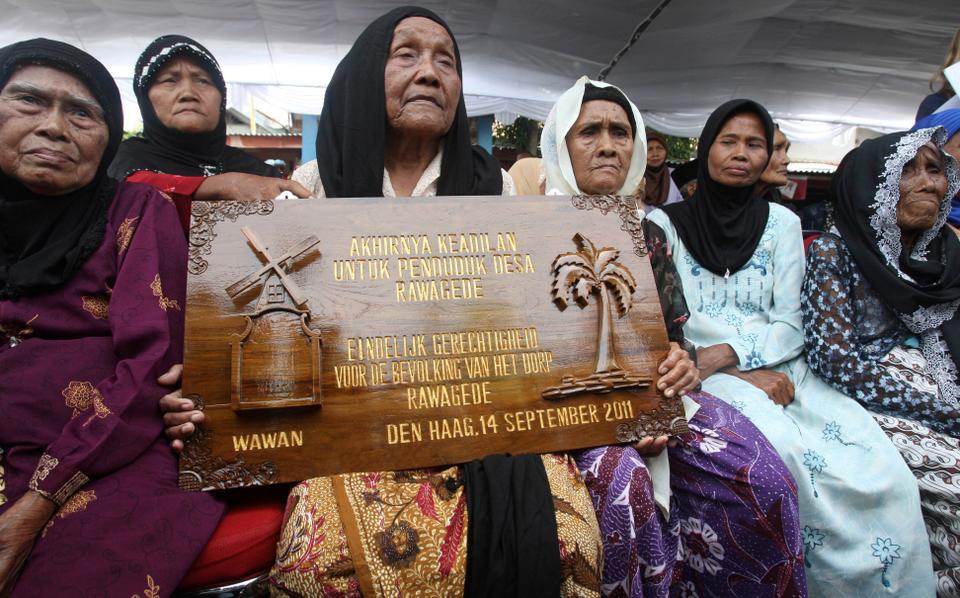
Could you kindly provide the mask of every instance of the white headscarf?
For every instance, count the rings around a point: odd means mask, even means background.
[[[567,134],[579,117],[585,88],[587,84],[597,87],[610,87],[621,93],[632,108],[636,127],[633,152],[625,181],[618,194],[623,195],[633,194],[643,178],[646,165],[647,148],[644,124],[639,110],[619,88],[603,82],[593,81],[584,75],[573,86],[561,95],[548,116],[541,138],[541,151],[546,179],[545,190],[547,194],[575,195],[583,193],[577,186],[572,164],[565,139]]]

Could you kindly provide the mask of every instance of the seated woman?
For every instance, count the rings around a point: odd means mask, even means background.
[[[463,465],[418,470],[359,473],[312,479],[295,486],[289,498],[287,517],[271,579],[274,591],[311,596],[361,592],[365,596],[409,594],[496,596],[599,596],[601,539],[589,495],[571,458],[561,455],[507,457],[500,455]],[[463,195],[512,194],[512,182],[493,157],[471,145],[461,85],[461,61],[454,37],[442,20],[429,10],[406,7],[390,11],[366,28],[337,68],[326,93],[317,139],[319,162],[303,167],[295,176],[320,197]],[[188,434],[200,414],[187,411],[168,413],[172,437]],[[506,514],[502,507],[515,508],[516,535],[483,523]],[[495,491],[518,500],[490,500]]]
[[[795,481],[773,447],[740,411],[705,393],[682,393],[692,433],[678,440],[664,453],[650,460],[633,446],[609,446],[582,451],[576,458],[597,509],[604,546],[602,593],[609,596],[667,596],[672,594],[710,596],[806,596],[806,586]],[[541,140],[547,193],[565,195],[622,195],[630,192],[644,175],[645,152],[641,113],[618,88],[583,78],[561,96],[547,119]],[[663,230],[648,220],[642,222],[671,344],[686,344],[682,330],[688,314],[674,266],[665,250]],[[673,395],[667,374],[659,381],[667,396]],[[741,551],[742,546],[751,546],[749,557]]]
[[[154,40],[139,57],[134,73],[133,86],[143,121],[143,134],[123,141],[108,173],[116,179],[150,184],[171,196],[177,206],[184,228],[189,226],[190,200],[252,200],[271,199],[287,190],[301,197],[307,197],[310,193],[300,185],[280,178],[279,171],[239,149],[226,145],[226,86],[218,63],[209,51],[193,39],[177,35],[165,35]]]
[[[121,141],[123,117],[119,92],[105,67],[88,54],[61,42],[35,38],[0,50],[0,414],[0,596],[135,595],[169,596],[212,533],[222,509],[211,495],[181,493],[177,486],[177,460],[164,441],[155,402],[162,393],[155,376],[181,359],[186,247],[174,207],[150,186],[116,183],[105,172]]]
[[[929,547],[926,542],[916,482],[895,448],[865,410],[809,372],[804,359],[800,304],[804,257],[799,219],[784,207],[756,196],[754,187],[768,163],[775,126],[763,106],[748,100],[731,100],[713,112],[704,127],[698,150],[698,189],[691,199],[653,212],[648,218],[662,228],[691,313],[683,334],[696,345],[704,391],[727,401],[742,411],[771,442],[790,469],[798,485],[809,591],[820,596],[932,595],[934,583]]]
[[[868,409],[902,454],[919,482],[923,512],[933,553],[939,596],[960,595],[960,534],[957,530],[957,514],[960,510],[960,312],[960,242],[945,225],[951,199],[960,188],[960,173],[955,160],[940,151],[947,137],[940,127],[888,135],[867,141],[847,155],[834,176],[832,188],[836,227],[811,244],[803,288],[803,326],[810,368],[832,386]]]

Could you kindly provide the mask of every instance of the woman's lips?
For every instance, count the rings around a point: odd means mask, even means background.
[[[47,148],[36,148],[26,152],[30,157],[39,162],[51,164],[65,164],[71,162],[72,160],[68,154],[60,151]]]

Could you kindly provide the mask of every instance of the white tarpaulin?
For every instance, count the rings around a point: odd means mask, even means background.
[[[908,127],[955,28],[960,26],[960,1],[950,0],[673,0],[613,71],[608,80],[624,88],[654,127],[672,134],[696,135],[710,110],[732,97],[752,97],[767,106],[792,138],[811,141],[834,138],[854,124],[884,130]],[[103,61],[124,87],[129,124],[137,116],[128,83],[138,54],[157,35],[178,32],[198,39],[217,56],[230,83],[230,104],[244,111],[251,96],[261,106],[302,113],[319,112],[325,87],[336,65],[364,26],[398,2],[351,0],[0,0],[0,44],[41,35],[77,44]],[[543,119],[554,99],[583,73],[595,77],[659,0],[516,0],[512,1],[428,0],[420,3],[444,17],[457,37],[463,57],[464,87],[471,115],[494,113],[508,122],[518,114]]]

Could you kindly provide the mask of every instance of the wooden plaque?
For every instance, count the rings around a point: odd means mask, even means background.
[[[658,395],[656,366],[669,350],[659,302],[632,201],[609,197],[467,197],[286,200],[267,202],[194,202],[191,226],[183,393],[206,411],[206,424],[191,438],[181,459],[180,487],[201,490],[278,483],[343,472],[390,470],[459,463],[497,452],[540,453],[603,445],[687,430],[681,403]]]

